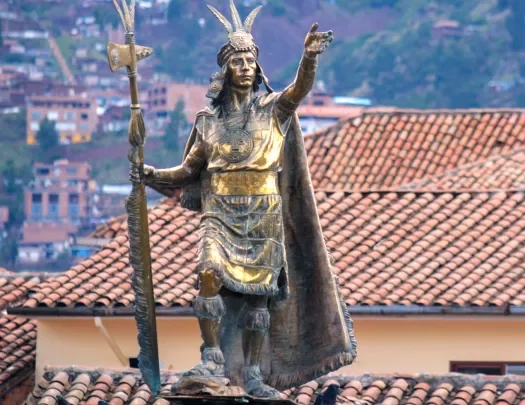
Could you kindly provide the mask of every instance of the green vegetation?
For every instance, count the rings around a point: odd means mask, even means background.
[[[59,157],[59,135],[55,127],[55,122],[46,117],[41,121],[39,130],[36,134],[36,138],[38,145],[40,161],[50,163]]]
[[[170,115],[170,121],[166,129],[163,139],[164,143],[164,147],[169,151],[173,152],[177,152],[180,150],[180,146],[179,141],[182,136],[182,133],[186,126],[186,118],[184,112],[184,103],[182,99],[179,99],[174,109]]]
[[[0,266],[11,268],[15,265],[18,254],[18,244],[20,233],[20,228],[25,219],[24,210],[24,204],[20,204],[24,199],[23,187],[24,181],[29,177],[25,167],[17,167],[13,159],[9,159],[5,164],[2,173],[4,191],[0,196],[0,205],[7,206],[9,210],[9,218],[6,227],[6,236],[1,240],[0,247]]]
[[[482,0],[465,0],[460,2],[449,0],[438,0],[431,2],[426,0],[358,1],[346,0],[348,7],[358,8],[392,6],[403,13],[384,31],[358,38],[350,42],[335,41],[321,67],[320,77],[324,79],[329,88],[338,89],[338,93],[372,98],[374,104],[416,108],[460,108],[498,106],[519,106],[525,99],[525,89],[520,84],[520,75],[525,73],[525,43],[523,35],[525,31],[525,2],[499,0],[499,4]],[[440,20],[454,20],[462,23],[458,35],[433,33],[433,25]],[[489,83],[493,80],[509,88],[501,94],[489,92]]]

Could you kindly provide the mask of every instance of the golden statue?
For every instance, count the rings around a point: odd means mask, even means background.
[[[232,0],[230,0],[232,23],[213,7],[208,7],[228,31],[228,42],[220,49],[217,59],[220,71],[212,76],[207,97],[211,98],[211,104],[198,113],[180,166],[162,170],[144,164],[143,176],[133,169],[130,178],[136,185],[144,178],[146,184],[157,189],[183,187],[181,202],[184,207],[202,212],[197,266],[199,295],[192,304],[202,333],[201,362],[184,376],[227,377],[253,397],[278,398],[280,390],[303,383],[351,363],[357,354],[351,319],[340,297],[320,226],[296,109],[313,86],[318,59],[333,40],[332,32],[317,32],[318,24],[314,24],[306,36],[302,58],[294,82],[282,92],[273,91],[258,62],[259,51],[251,34],[252,24],[261,7],[254,9],[243,24]],[[261,83],[266,87],[266,93],[257,95]]]

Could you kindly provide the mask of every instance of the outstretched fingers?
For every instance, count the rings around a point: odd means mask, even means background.
[[[315,33],[317,30],[319,25],[317,22],[313,24],[310,30],[310,33]]]

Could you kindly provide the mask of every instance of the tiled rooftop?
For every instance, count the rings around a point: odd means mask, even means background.
[[[449,171],[441,175],[420,182],[412,183],[400,186],[400,189],[424,190],[510,190],[525,189],[525,149],[521,148],[511,153],[492,157],[485,160]]]
[[[343,296],[349,306],[402,305],[488,307],[525,306],[525,193],[517,191],[501,192],[471,192],[467,193],[398,191],[361,193],[316,193],[322,227],[334,260]],[[130,307],[134,299],[130,281],[131,269],[128,259],[127,223],[123,219],[114,240],[93,256],[59,276],[40,284],[24,304],[25,308],[48,307]],[[189,306],[197,292],[194,287],[199,218],[198,214],[184,210],[172,200],[167,200],[149,212],[156,304],[161,307]]]
[[[15,273],[0,268],[0,398],[20,381],[33,373],[36,353],[37,322],[21,317],[5,315],[5,309],[10,305],[18,303],[25,298],[29,290],[37,285],[47,275],[43,274]]]
[[[6,388],[11,379],[17,379],[19,373],[26,376],[28,371],[32,372],[34,369],[36,350],[37,325],[36,321],[8,315],[4,315],[0,317],[0,398],[3,390],[2,387]]]
[[[517,405],[525,402],[525,378],[517,376],[492,377],[454,374],[447,374],[442,376],[420,375],[406,375],[388,376],[370,375],[348,376],[336,376],[321,379],[282,393],[282,398],[292,400],[301,405],[309,405],[314,403],[316,396],[332,383],[339,386],[337,404],[370,405],[374,404],[395,405],[451,404],[458,405],[472,404],[477,405]],[[97,405],[101,399],[111,404],[127,405],[145,405],[149,401],[155,405],[166,405],[170,403],[161,396],[170,396],[172,384],[179,378],[174,374],[164,373],[160,398],[152,398],[148,387],[142,383],[140,376],[137,372],[79,369],[72,369],[49,369],[26,401],[26,405],[44,404],[49,405],[56,404],[59,396],[72,404]]]
[[[46,273],[18,273],[10,272],[4,269],[0,269],[0,311],[4,309],[9,305],[13,305],[26,298],[28,291],[32,289],[49,275]]]
[[[314,187],[318,190],[345,190],[362,191],[392,188],[436,176],[465,165],[500,154],[507,153],[525,145],[525,110],[447,110],[435,111],[394,109],[386,111],[370,109],[359,117],[341,121],[328,129],[305,137],[305,144]]]

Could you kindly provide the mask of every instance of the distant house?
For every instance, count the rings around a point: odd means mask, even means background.
[[[100,118],[99,123],[99,129],[105,132],[119,132],[128,129],[129,123],[129,107],[124,107],[110,106],[104,113]]]
[[[37,264],[55,260],[62,254],[68,252],[71,243],[72,237],[76,230],[76,227],[70,224],[42,223],[26,223],[22,228],[22,238],[19,244],[18,262],[22,265],[26,265]]]
[[[155,126],[148,128],[154,134],[160,135],[168,122],[169,116],[180,99],[184,102],[184,112],[188,123],[192,123],[196,115],[207,103],[205,95],[209,86],[200,84],[171,82],[159,83],[148,89],[148,110],[147,117]]]
[[[59,134],[59,140],[61,144],[89,142],[98,123],[98,117],[96,111],[96,100],[83,95],[59,96],[54,95],[29,97],[27,104],[27,143],[31,145],[36,143],[36,134],[40,127],[40,122],[46,117],[51,120],[56,121],[56,129]]]
[[[433,27],[432,33],[434,39],[440,39],[448,37],[459,37],[463,36],[464,31],[462,25],[458,21],[448,20],[440,20],[435,23]]]
[[[24,191],[24,203],[26,218],[29,223],[44,223],[67,224],[78,226],[88,220],[93,202],[93,196],[97,186],[91,178],[91,166],[85,162],[70,162],[66,160],[57,160],[53,164],[35,163],[33,168],[35,179]]]
[[[48,38],[48,32],[42,28],[38,22],[30,20],[3,20],[2,27],[2,37],[7,38],[40,39],[44,39]]]
[[[299,118],[301,127],[303,134],[309,134],[323,129],[335,123],[340,119],[353,117],[362,113],[364,109],[363,102],[359,105],[357,98],[354,103],[350,103],[348,98],[340,98],[334,97],[326,91],[322,89],[314,89],[299,107],[297,111]]]

